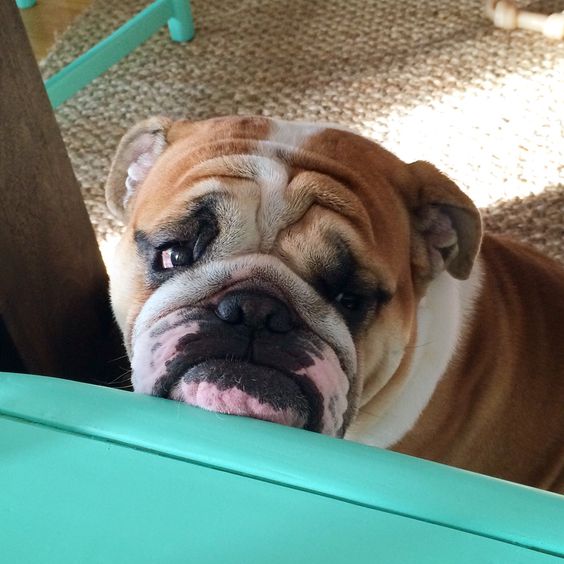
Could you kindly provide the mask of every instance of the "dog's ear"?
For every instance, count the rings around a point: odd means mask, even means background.
[[[404,190],[404,196],[412,217],[412,263],[415,276],[424,280],[430,280],[446,269],[456,279],[468,279],[480,247],[482,234],[482,224],[480,214],[470,198],[460,190],[456,184],[430,164],[421,160],[408,165],[411,181],[408,190]]]
[[[163,117],[151,117],[139,123],[133,127],[124,135],[119,144],[109,172],[105,187],[106,202],[109,209],[116,217],[122,221],[126,220],[137,189],[145,179],[159,156],[163,153],[167,146],[167,132],[173,121]]]

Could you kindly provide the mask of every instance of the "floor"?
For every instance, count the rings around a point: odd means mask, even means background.
[[[36,5],[32,8],[20,11],[37,60],[42,59],[46,55],[58,36],[70,25],[75,18],[79,15],[91,4],[92,0],[38,0]]]

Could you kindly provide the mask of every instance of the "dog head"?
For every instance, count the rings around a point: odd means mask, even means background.
[[[110,273],[112,304],[130,356],[134,391],[175,399],[218,412],[250,416],[342,437],[356,414],[364,392],[384,388],[393,374],[409,361],[409,346],[416,332],[416,307],[429,282],[443,270],[460,279],[468,276],[480,244],[480,218],[473,204],[453,183],[426,162],[406,164],[376,144],[353,133],[334,127],[285,122],[256,117],[229,117],[196,122],[151,118],[131,129],[121,141],[105,187],[109,208],[127,224]]]

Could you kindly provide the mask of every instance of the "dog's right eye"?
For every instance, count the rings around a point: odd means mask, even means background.
[[[159,247],[159,253],[157,257],[157,268],[160,270],[167,270],[179,267],[191,266],[202,257],[206,250],[217,234],[217,228],[215,224],[211,222],[206,222],[201,225],[195,241],[184,241],[164,244]]]
[[[194,261],[194,252],[192,247],[186,244],[175,244],[160,251],[160,262],[159,266],[163,269],[169,269],[184,266],[190,266]]]

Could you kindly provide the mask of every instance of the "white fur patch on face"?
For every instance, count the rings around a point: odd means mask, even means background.
[[[327,129],[335,129],[355,133],[351,128],[337,124],[326,123],[296,122],[288,122],[281,120],[273,119],[271,122],[271,129],[269,133],[268,140],[274,143],[298,148],[308,141],[312,137]]]
[[[475,301],[479,295],[482,284],[482,267],[478,258],[468,280],[463,281],[457,280],[444,271],[430,286],[425,297],[421,300],[417,314],[418,329],[414,355],[403,387],[389,404],[383,413],[371,413],[369,402],[361,409],[355,421],[347,431],[345,438],[373,446],[387,448],[398,442],[414,425],[433,394],[455,353],[458,345],[473,314]]]
[[[289,183],[289,172],[286,166],[280,161],[269,156],[257,155],[243,155],[237,154],[208,161],[192,169],[198,173],[207,170],[216,170],[219,164],[221,169],[235,176],[253,181],[257,185],[253,191],[254,198],[256,205],[255,222],[256,232],[259,236],[257,243],[257,250],[265,251],[270,249],[279,231],[285,227],[291,219],[292,210],[286,199],[286,190]],[[247,220],[244,225],[245,229],[253,229]]]
[[[265,154],[237,154],[213,158],[197,165],[189,171],[190,175],[208,175],[219,174],[231,176],[230,189],[227,193],[229,197],[221,206],[222,232],[230,234],[226,239],[227,248],[222,242],[223,253],[228,254],[228,250],[233,250],[236,242],[241,242],[237,251],[269,253],[279,232],[297,219],[305,212],[311,200],[300,198],[298,203],[288,189],[290,180],[288,167],[274,156],[270,154],[269,147],[263,147]],[[217,179],[207,179],[196,183],[190,189],[191,200],[211,192],[226,192],[225,183]]]
[[[273,143],[298,148],[301,146],[311,137],[323,131],[326,127],[319,124],[304,122],[287,122],[280,120],[272,120],[271,127],[267,140]]]

